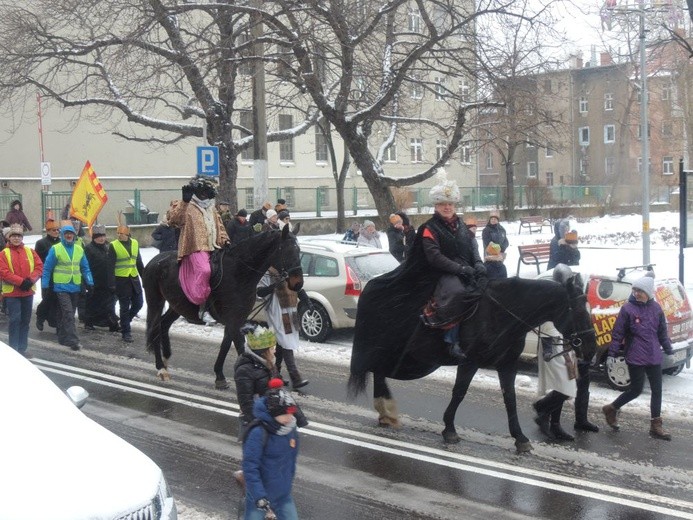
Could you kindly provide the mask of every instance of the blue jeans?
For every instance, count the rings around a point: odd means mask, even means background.
[[[26,352],[28,344],[28,340],[29,326],[33,310],[33,296],[26,296],[22,297],[5,297],[8,318],[9,318],[8,334],[9,338],[9,345],[20,353]]]
[[[662,370],[661,365],[638,366],[629,364],[628,366],[631,378],[631,383],[630,388],[618,396],[612,404],[616,409],[620,409],[624,405],[638,397],[642,392],[644,385],[645,376],[647,376],[650,384],[651,396],[650,404],[651,412],[651,418],[659,418],[661,414],[662,390]]]
[[[298,520],[298,514],[293,499],[290,495],[288,498],[280,502],[272,502],[270,506],[277,516],[278,520]],[[258,509],[255,505],[254,501],[246,494],[244,520],[264,520],[265,516],[264,510]]]

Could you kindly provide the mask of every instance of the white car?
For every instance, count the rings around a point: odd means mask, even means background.
[[[0,342],[0,468],[0,520],[107,520],[133,519],[142,520],[177,520],[177,509],[160,468],[141,451],[87,417],[76,405],[82,405],[88,394],[79,387],[71,387],[66,394],[28,360],[4,343]],[[73,402],[67,395],[77,396],[78,402]]]

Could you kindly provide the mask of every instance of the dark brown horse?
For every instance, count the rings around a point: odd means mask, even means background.
[[[454,424],[456,413],[477,370],[483,367],[493,367],[497,370],[507,413],[510,433],[519,452],[532,450],[529,440],[522,432],[517,415],[515,384],[519,358],[524,348],[526,334],[545,322],[552,321],[565,339],[565,350],[573,349],[582,360],[591,360],[596,348],[596,339],[580,278],[563,265],[557,280],[527,280],[516,278],[490,281],[473,317],[460,325],[460,343],[467,353],[467,360],[459,364],[450,402],[444,414],[443,438],[446,443],[460,442]],[[443,337],[445,332],[424,326],[416,317],[404,316],[392,321],[378,302],[387,301],[388,274],[369,282],[359,299],[349,382],[349,394],[354,396],[365,390],[367,373],[372,371],[374,379],[374,401],[381,425],[398,426],[397,408],[386,382],[386,378],[408,380],[424,377],[443,365],[457,364],[448,356]],[[414,291],[421,290],[412,285]],[[389,304],[396,307],[396,301]]]
[[[213,275],[212,292],[208,301],[211,315],[225,326],[224,335],[214,367],[216,389],[229,388],[223,372],[224,362],[233,342],[238,353],[244,350],[244,338],[240,330],[255,304],[257,284],[270,266],[286,276],[289,288],[297,292],[303,286],[303,276],[300,263],[300,251],[295,236],[289,232],[289,227],[285,225],[284,230],[259,233],[233,246],[228,246],[218,253],[221,259],[217,276]],[[171,356],[169,329],[179,315],[194,323],[201,323],[198,316],[199,306],[192,303],[187,299],[179,283],[176,250],[157,255],[146,266],[143,278],[147,304],[147,349],[154,352],[159,379],[170,380],[166,363]],[[163,312],[166,301],[169,305],[167,312]]]

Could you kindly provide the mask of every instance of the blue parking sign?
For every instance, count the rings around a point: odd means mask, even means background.
[[[219,176],[219,147],[215,146],[197,146],[197,175]]]

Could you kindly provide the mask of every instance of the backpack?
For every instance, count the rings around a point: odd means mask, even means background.
[[[265,429],[261,420],[256,418],[246,425],[244,430],[241,434],[240,439],[241,443],[244,444],[249,434],[252,429],[258,426],[262,426],[263,430],[263,441],[262,445],[263,447],[263,451],[267,443],[269,435],[269,432]]]

